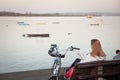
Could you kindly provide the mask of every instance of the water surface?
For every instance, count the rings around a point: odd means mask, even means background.
[[[105,16],[101,17],[95,17],[91,18],[83,17],[0,17],[0,73],[16,72],[21,71],[33,70],[50,68],[52,65],[54,59],[50,56],[48,54],[48,49],[50,48],[50,44],[54,43],[59,45],[59,49],[61,50],[66,48],[72,45],[73,46],[78,47],[82,50],[79,50],[80,54],[84,55],[90,52],[91,51],[90,46],[90,40],[94,38],[96,38],[100,40],[104,51],[107,55],[106,59],[112,59],[112,58],[115,54],[115,50],[120,48],[120,21],[120,16]],[[79,56],[73,52],[69,52],[66,56],[62,61],[63,62],[62,66],[68,66],[73,62],[75,58]],[[51,35],[48,37],[25,37],[22,35],[27,34],[45,34],[43,33],[47,33]],[[17,23],[25,23],[21,25]]]

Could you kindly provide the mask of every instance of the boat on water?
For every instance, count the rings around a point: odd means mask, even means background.
[[[101,24],[97,23],[93,23],[89,25],[93,26],[99,26]]]
[[[43,33],[45,34],[23,34],[23,37],[49,37],[49,34],[47,33]]]
[[[52,22],[52,24],[60,24],[60,22]]]
[[[25,26],[29,26],[30,24],[23,22],[17,22],[18,25]]]
[[[93,16],[91,15],[87,15],[87,18],[93,18]]]

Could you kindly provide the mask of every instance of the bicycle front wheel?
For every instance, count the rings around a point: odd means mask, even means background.
[[[55,80],[59,80],[60,71],[61,65],[61,63],[60,62],[56,60],[53,65],[52,68],[52,73],[55,78]]]

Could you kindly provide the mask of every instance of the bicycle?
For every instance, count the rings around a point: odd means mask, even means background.
[[[51,78],[50,76],[49,80],[60,80],[60,71],[62,63],[61,62],[61,58],[65,58],[65,54],[66,55],[68,51],[79,50],[81,49],[79,48],[78,48],[71,46],[66,49],[65,48],[65,53],[64,54],[60,54],[60,51],[58,51],[58,46],[55,44],[51,44],[51,46],[48,52],[48,53],[50,56],[55,57],[54,63],[53,63],[51,71]]]

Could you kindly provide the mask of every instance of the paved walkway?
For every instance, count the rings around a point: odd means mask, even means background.
[[[48,80],[48,79],[50,75],[50,69],[45,69],[43,70],[36,70],[32,71],[18,72],[12,73],[0,74],[0,80]]]
[[[0,74],[0,80],[48,80],[50,76],[50,71],[51,73],[50,69],[44,69],[40,70],[28,71],[20,72],[16,72],[10,73]],[[63,73],[63,68],[62,71]]]

